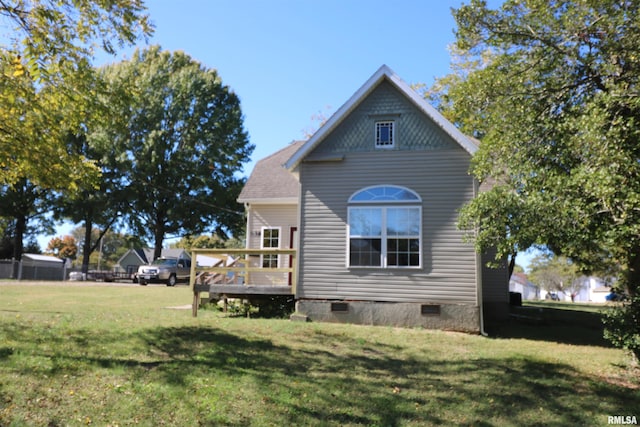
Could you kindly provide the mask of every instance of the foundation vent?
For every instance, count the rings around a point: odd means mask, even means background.
[[[421,305],[421,313],[422,315],[431,316],[439,316],[441,313],[441,307],[440,305],[430,304],[425,304]]]
[[[331,312],[348,312],[349,307],[349,303],[339,302],[333,302],[335,303],[331,303]]]

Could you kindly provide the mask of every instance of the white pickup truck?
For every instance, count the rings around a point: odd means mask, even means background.
[[[188,281],[190,274],[191,261],[189,259],[177,258],[157,258],[152,264],[139,266],[137,274],[137,280],[140,285],[146,285],[149,283],[166,283],[167,286],[173,286],[179,281]]]

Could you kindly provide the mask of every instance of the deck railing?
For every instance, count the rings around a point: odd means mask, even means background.
[[[190,287],[194,294],[193,307],[193,315],[196,316],[201,292],[210,292],[213,288],[218,293],[224,294],[225,288],[232,294],[240,293],[250,295],[270,294],[274,288],[289,287],[291,294],[295,294],[296,286],[296,249],[191,249],[191,260]],[[286,265],[288,267],[263,267],[262,261],[265,256],[276,257],[278,266]]]

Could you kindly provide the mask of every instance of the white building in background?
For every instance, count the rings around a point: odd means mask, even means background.
[[[513,273],[509,282],[509,291],[522,294],[522,300],[537,300],[552,299],[551,295],[557,296],[560,301],[571,301],[571,295],[569,291],[553,291],[549,292],[540,288],[527,279],[527,275],[523,273]],[[606,303],[606,298],[611,292],[611,285],[604,280],[600,278],[592,276],[583,276],[578,279],[581,285],[573,301],[585,303],[589,302],[598,303]]]
[[[611,293],[611,286],[602,279],[597,277],[589,276],[585,276],[579,279],[583,281],[583,286],[580,291],[575,300],[577,302],[591,302],[602,303],[606,302],[606,296]]]
[[[513,273],[509,281],[509,291],[519,293],[521,294],[523,300],[536,300],[541,299],[540,289],[536,285],[529,281],[526,274],[522,273]]]
[[[606,296],[611,293],[611,286],[602,279],[594,276],[583,276],[578,279],[581,285],[578,292],[574,298],[574,302],[589,303],[589,302],[598,303],[602,303],[606,302]],[[557,293],[561,301],[571,301],[571,296],[569,292],[564,293],[559,291]]]

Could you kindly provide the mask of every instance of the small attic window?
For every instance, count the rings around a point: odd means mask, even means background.
[[[375,123],[375,131],[376,139],[375,144],[376,148],[387,149],[394,147],[394,121],[379,121]]]

